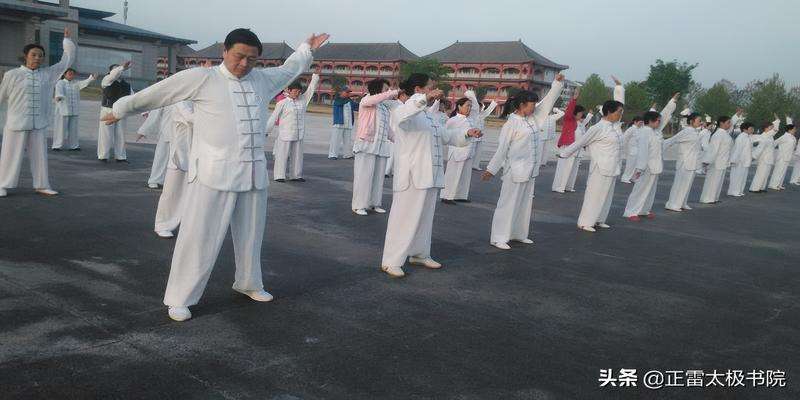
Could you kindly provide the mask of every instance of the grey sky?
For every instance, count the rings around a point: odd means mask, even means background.
[[[741,86],[754,79],[764,79],[777,72],[792,86],[800,84],[800,51],[796,51],[800,36],[797,26],[800,15],[800,1],[794,0],[678,0],[666,1],[616,0],[594,1],[585,0],[551,1],[470,0],[422,1],[347,0],[329,1],[294,0],[272,1],[260,0],[199,1],[181,0],[129,0],[129,25],[199,41],[197,48],[222,40],[228,31],[236,27],[250,27],[265,42],[286,40],[293,47],[312,32],[329,32],[334,42],[360,42],[399,41],[418,55],[425,55],[442,48],[457,40],[470,41],[522,40],[537,51],[557,62],[570,65],[567,78],[581,80],[594,71],[608,80],[608,75],[615,74],[625,81],[646,79],[649,65],[657,59],[686,61],[699,64],[694,77],[706,87],[724,77]],[[122,22],[122,0],[72,0],[73,5],[118,12],[112,20]]]

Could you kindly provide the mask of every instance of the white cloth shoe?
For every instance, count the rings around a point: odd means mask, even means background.
[[[256,290],[244,290],[234,289],[234,290],[247,296],[251,298],[252,300],[262,302],[270,302],[275,298],[271,294],[262,289]]]
[[[159,185],[154,183],[148,183],[148,188],[153,189],[158,189],[159,187]]]
[[[516,240],[516,241],[520,243],[527,244],[531,244],[535,243],[529,238],[524,238],[526,239]]]
[[[433,269],[438,269],[442,267],[442,265],[431,258],[421,258],[411,256],[413,257],[409,257],[409,263],[414,265],[418,265]]]
[[[0,188],[0,197],[6,197],[7,195],[8,194],[6,189]]]
[[[35,189],[36,193],[47,196],[53,196],[58,195],[58,192],[54,190],[50,189]]]
[[[683,209],[684,210],[693,210],[693,208],[687,205],[688,206],[684,206]]]
[[[491,243],[492,245],[493,246],[499,249],[504,250],[508,250],[512,248],[506,243]]]
[[[386,213],[386,210],[380,207],[376,206],[377,207],[373,207],[373,211],[374,211],[379,214],[383,214]]]
[[[168,230],[162,230],[160,231],[156,231],[156,233],[159,237],[164,238],[173,238],[174,236],[173,232]]]
[[[593,227],[583,226],[579,226],[578,228],[584,231],[589,232],[596,232],[596,231]]]
[[[597,227],[604,229],[610,229],[611,227],[611,226],[605,223],[599,223],[598,222]]]
[[[402,268],[403,267],[396,266],[392,267],[388,266],[381,266],[381,270],[386,273],[392,277],[396,278],[400,278],[405,276],[405,274]]]
[[[354,213],[361,216],[367,216],[368,214],[366,210],[364,209],[360,209],[356,210],[353,210]]]
[[[168,310],[168,314],[171,319],[175,321],[181,322],[190,319],[192,315],[188,307],[183,307],[175,306],[177,307],[170,306]]]

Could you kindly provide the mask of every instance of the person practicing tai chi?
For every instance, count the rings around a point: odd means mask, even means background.
[[[172,238],[181,221],[181,215],[185,207],[185,202],[188,183],[186,176],[189,166],[190,151],[193,134],[193,124],[194,118],[192,102],[188,101],[184,101],[165,107],[170,118],[169,134],[170,138],[168,152],[167,163],[162,192],[159,198],[154,225],[154,231],[160,238]]]
[[[357,133],[353,149],[355,154],[351,208],[355,214],[362,216],[368,215],[367,209],[380,214],[387,213],[382,207],[383,188],[386,174],[387,162],[391,154],[391,142],[394,138],[390,120],[392,110],[400,104],[396,100],[399,89],[390,90],[388,81],[380,78],[367,82],[368,95],[361,99],[359,106]]]
[[[595,232],[597,227],[604,229],[611,227],[606,223],[613,197],[615,182],[621,171],[622,143],[623,139],[620,124],[624,107],[624,88],[619,80],[614,77],[615,87],[613,92],[614,100],[607,100],[601,107],[602,119],[586,131],[587,133],[570,145],[560,150],[559,157],[565,158],[574,154],[582,148],[587,147],[591,156],[591,162],[583,202],[577,223],[579,229],[589,232]]]
[[[542,166],[546,166],[549,162],[551,158],[555,157],[557,159],[556,153],[558,149],[556,145],[556,136],[557,122],[565,116],[565,112],[559,109],[554,107],[551,114],[545,119],[543,131],[544,131],[543,152],[540,158],[540,162]]]
[[[181,231],[177,238],[164,300],[171,318],[179,322],[191,318],[189,307],[199,302],[229,227],[234,247],[236,270],[233,289],[257,301],[271,301],[274,297],[263,289],[261,267],[261,250],[266,221],[268,177],[264,147],[268,102],[309,67],[313,58],[311,52],[327,40],[328,34],[312,35],[279,67],[253,69],[262,51],[262,43],[251,30],[239,28],[230,32],[225,39],[222,64],[214,68],[194,68],[182,71],[151,86],[138,93],[118,100],[104,117],[106,123],[112,124],[127,116],[184,101],[192,101],[194,113],[194,133],[188,167],[185,207],[181,215]]]
[[[688,204],[689,195],[696,175],[696,171],[700,166],[700,155],[701,151],[700,138],[700,128],[702,124],[702,116],[693,112],[681,119],[685,119],[684,128],[679,132],[668,139],[664,140],[664,144],[663,149],[666,150],[677,144],[677,156],[674,177],[669,196],[664,208],[670,211],[679,212],[692,209]]]
[[[797,143],[796,134],[796,127],[792,124],[786,125],[786,131],[780,138],[776,139],[774,144],[776,148],[775,161],[773,172],[769,184],[769,188],[773,190],[785,190],[784,184],[788,167],[792,160]]]
[[[345,86],[337,92],[333,100],[333,124],[330,138],[328,159],[335,160],[341,157],[345,159],[352,159],[354,156],[352,150],[353,146],[352,135],[353,124],[355,120],[354,112],[358,111],[358,103],[351,98],[351,90]]]
[[[727,195],[734,197],[741,197],[745,195],[746,184],[752,160],[752,154],[754,141],[753,136],[755,131],[753,125],[748,122],[743,122],[740,126],[740,132],[734,141],[733,149],[731,154],[730,161],[731,169],[730,167],[728,190]]]
[[[749,191],[753,193],[765,193],[772,168],[775,162],[775,136],[778,132],[780,124],[780,120],[776,115],[773,122],[765,124],[760,135],[755,138],[754,142],[758,142],[753,154],[753,159],[756,160],[757,166],[750,186]]]
[[[635,116],[632,121],[630,126],[623,132],[623,147],[625,164],[623,172],[620,178],[620,182],[628,184],[632,183],[631,179],[635,171],[636,163],[636,158],[638,153],[637,142],[638,134],[639,130],[643,128],[644,124],[643,118],[640,116]]]
[[[137,142],[144,138],[157,141],[153,156],[153,161],[151,167],[151,172],[146,185],[151,189],[157,189],[163,186],[169,158],[170,148],[170,143],[172,139],[173,123],[172,108],[168,106],[147,112],[144,121],[137,131]]]
[[[580,132],[579,128],[584,123],[584,119],[588,120],[584,106],[577,105],[577,101],[580,95],[580,86],[574,90],[573,95],[567,104],[564,114],[564,120],[562,126],[562,132],[558,140],[557,145],[558,150],[571,144],[585,132]],[[573,172],[576,174],[579,167],[579,153],[566,158],[558,158],[551,189],[553,192],[562,193],[574,189],[569,185]]]
[[[469,202],[469,192],[471,183],[472,171],[472,159],[475,155],[476,139],[471,139],[471,143],[467,146],[463,147],[450,146],[448,152],[448,158],[445,175],[445,181],[444,188],[441,192],[441,198],[443,203],[448,204],[456,204],[456,202]],[[474,103],[467,97],[463,97],[456,101],[456,106],[446,124],[446,129],[464,129],[477,128],[474,124],[474,120],[469,117]]]
[[[732,123],[730,117],[724,116],[720,116],[717,120],[717,129],[711,136],[707,148],[704,152],[702,163],[705,171],[705,179],[699,202],[703,204],[713,204],[718,203],[722,188],[726,171],[730,164],[730,157],[733,145],[733,140],[730,135],[732,128]]]
[[[56,103],[55,111],[56,111],[54,123],[53,134],[52,150],[59,151],[66,145],[67,149],[71,151],[80,151],[79,141],[78,122],[80,106],[80,91],[85,88],[95,79],[94,75],[90,75],[87,79],[81,81],[73,82],[77,72],[73,68],[68,68],[61,79],[56,83],[54,99]]]
[[[278,134],[275,140],[273,150],[274,163],[273,172],[274,180],[278,182],[285,182],[287,178],[291,181],[304,182],[303,173],[303,142],[305,135],[305,116],[307,109],[319,82],[319,75],[313,74],[307,89],[303,92],[302,84],[298,81],[291,83],[286,90],[286,97],[278,101],[267,123],[266,129],[267,135],[271,132],[279,118]]]
[[[46,131],[52,120],[53,93],[56,83],[75,60],[77,49],[70,37],[70,29],[64,29],[63,52],[59,63],[46,67],[42,66],[45,55],[44,48],[37,44],[26,44],[22,50],[24,64],[19,67],[5,72],[0,83],[0,108],[6,108],[6,114],[0,158],[0,197],[7,197],[7,189],[16,188],[19,182],[23,156],[26,152],[29,160],[34,190],[40,194],[50,196],[59,194],[50,187],[48,171],[47,144]]]
[[[564,76],[558,73],[549,91],[537,107],[539,99],[535,93],[528,91],[521,91],[509,98],[504,106],[503,117],[508,117],[499,134],[497,150],[482,175],[482,180],[489,180],[503,168],[503,177],[501,189],[496,208],[493,215],[490,241],[491,245],[504,250],[510,249],[508,242],[513,241],[528,244],[534,243],[529,237],[535,181],[543,156],[546,131],[542,128],[553,106],[560,96],[563,89]]]
[[[103,118],[110,113],[115,102],[123,97],[134,93],[130,84],[122,78],[123,73],[130,68],[132,62],[128,61],[120,65],[113,64],[109,68],[109,73],[101,80],[102,94],[100,118],[97,145],[97,151],[98,161],[107,162],[113,148],[114,156],[117,162],[121,162],[128,163],[126,154],[125,133],[125,129],[124,120],[110,125],[105,123]]]
[[[645,216],[649,219],[656,217],[652,212],[659,177],[663,170],[663,130],[669,122],[676,108],[676,104],[679,93],[675,93],[660,113],[651,110],[645,113],[643,117],[644,126],[637,132],[637,146],[636,167],[632,178],[635,182],[627,202],[623,216],[632,221],[639,221],[641,216]]]
[[[433,269],[442,268],[441,264],[432,259],[430,253],[433,218],[439,191],[444,185],[444,145],[468,146],[470,137],[479,137],[482,133],[477,129],[447,129],[439,124],[429,112],[428,102],[440,99],[444,92],[433,87],[433,82],[426,74],[412,73],[401,86],[410,97],[392,112],[391,123],[395,138],[395,168],[393,182],[393,198],[385,238],[381,269],[392,277],[403,277],[405,273],[402,268],[407,258],[410,263]]]
[[[466,85],[462,85],[463,89],[464,97],[468,98],[471,103],[470,113],[469,115],[470,121],[474,127],[483,131],[485,127],[485,121],[494,111],[498,105],[493,99],[488,106],[484,106],[483,103],[478,100],[477,95],[474,90],[468,90]],[[482,170],[480,164],[482,160],[483,136],[472,139],[474,143],[473,156],[471,161],[473,170],[480,171]]]

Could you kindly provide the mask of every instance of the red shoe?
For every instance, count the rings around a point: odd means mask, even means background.
[[[649,212],[646,217],[649,219],[653,219],[655,218],[655,214],[653,212]]]
[[[638,215],[635,215],[628,217],[628,220],[634,222],[639,222],[641,220],[639,216]]]

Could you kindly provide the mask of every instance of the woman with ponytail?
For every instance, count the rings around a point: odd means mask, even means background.
[[[553,82],[550,90],[537,107],[538,95],[529,91],[522,91],[510,97],[504,106],[502,117],[508,117],[499,134],[497,151],[489,162],[482,176],[482,180],[489,180],[503,168],[502,185],[496,209],[493,216],[490,243],[497,248],[505,250],[511,249],[507,242],[514,241],[529,244],[534,243],[528,236],[530,227],[535,181],[541,162],[543,150],[543,126],[556,100],[560,97],[563,87],[564,75],[558,74]]]

